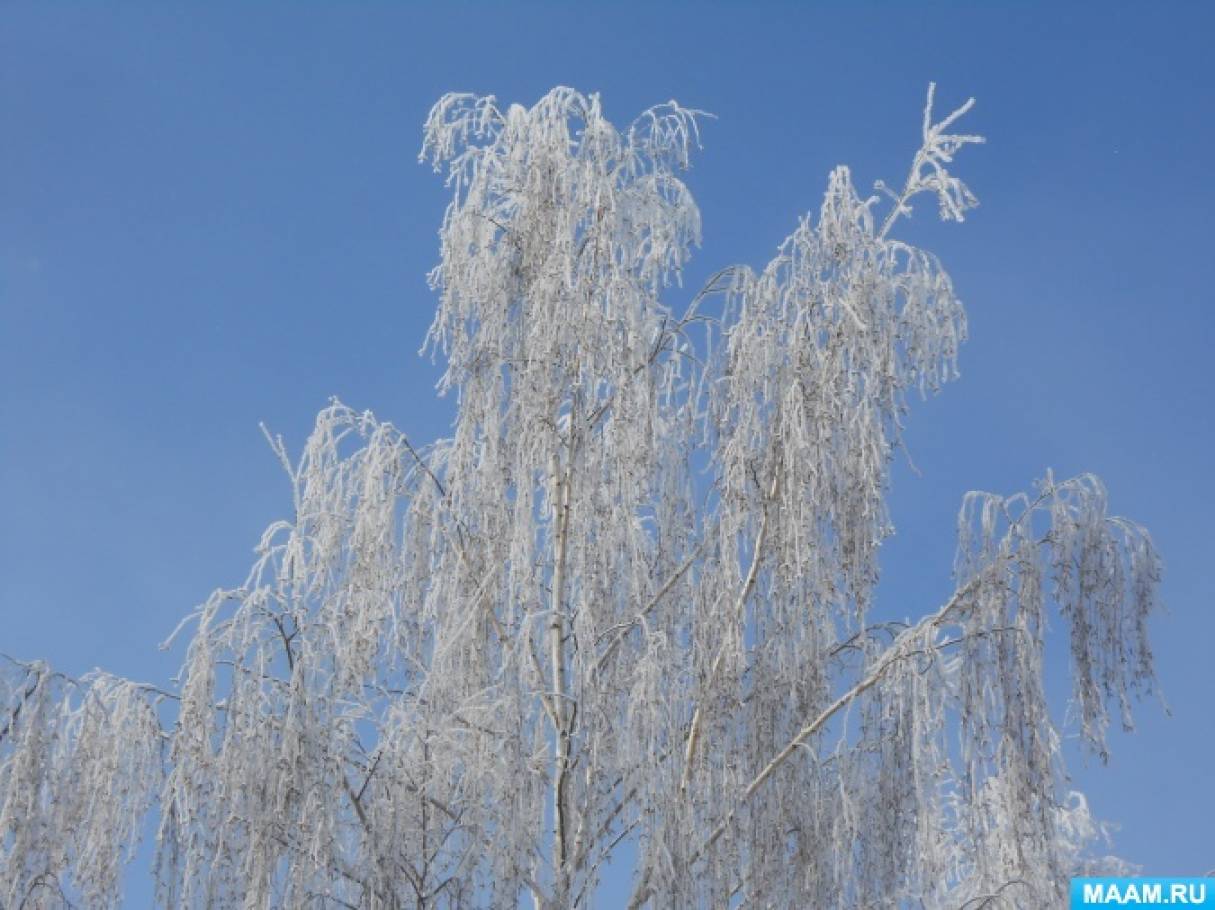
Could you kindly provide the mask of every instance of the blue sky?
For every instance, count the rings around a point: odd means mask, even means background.
[[[556,83],[599,92],[618,123],[666,98],[714,112],[689,181],[703,211],[705,242],[689,275],[689,288],[726,263],[763,264],[803,212],[817,208],[829,167],[849,163],[859,184],[901,180],[916,146],[924,87],[937,80],[941,106],[979,99],[967,123],[989,143],[966,151],[957,169],[983,202],[964,225],[941,225],[925,202],[902,236],[939,252],[969,310],[972,339],[961,354],[962,379],[909,415],[907,442],[921,476],[897,466],[891,503],[899,534],[887,545],[879,603],[898,616],[925,613],[949,594],[954,514],[967,489],[1021,490],[1050,467],[1063,476],[1091,469],[1108,483],[1114,509],[1149,526],[1165,559],[1168,613],[1153,624],[1161,679],[1173,716],[1145,703],[1138,734],[1114,737],[1112,763],[1073,766],[1098,815],[1120,823],[1116,850],[1154,874],[1199,874],[1215,866],[1213,587],[1207,574],[1215,547],[1211,214],[1214,210],[1215,70],[1207,51],[1215,16],[1205,4],[861,4],[445,5],[308,3],[292,5],[2,5],[0,16],[0,650],[80,673],[94,666],[158,682],[171,676],[182,655],[155,646],[210,589],[242,580],[261,529],[290,508],[288,486],[257,427],[264,420],[297,448],[329,395],[377,412],[423,442],[445,432],[452,412],[431,390],[439,369],[416,354],[435,302],[423,279],[435,261],[444,194],[439,178],[415,162],[423,116],[443,91],[469,90],[529,104]]]

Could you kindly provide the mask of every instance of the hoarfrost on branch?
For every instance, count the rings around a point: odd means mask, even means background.
[[[178,628],[192,635],[176,685],[163,689],[102,674],[71,680],[41,663],[6,661],[0,678],[0,905],[14,907],[117,904],[123,870],[150,812],[157,820],[157,899],[168,907],[514,907],[528,893],[539,909],[589,906],[613,852],[634,844],[633,906],[1055,906],[1071,873],[1100,867],[1092,848],[1102,833],[1081,796],[1069,791],[1043,682],[1044,633],[1054,603],[1069,633],[1077,730],[1102,758],[1111,709],[1129,727],[1131,698],[1153,684],[1146,621],[1154,608],[1160,563],[1144,530],[1110,514],[1096,478],[1043,479],[1031,495],[968,494],[960,512],[954,595],[904,624],[871,620],[881,541],[892,531],[884,500],[908,394],[934,392],[953,376],[966,315],[938,258],[890,235],[916,196],[934,195],[944,218],[960,221],[977,199],[950,170],[956,152],[981,138],[947,132],[971,103],[934,123],[930,88],[921,142],[903,189],[862,198],[844,166],[831,172],[819,214],[803,218],[764,269],[726,268],[680,308],[682,270],[700,234],[700,214],[684,181],[702,114],[669,101],[619,130],[604,118],[599,98],[558,87],[529,109],[470,95],[446,95],[428,117],[422,153],[452,188],[432,282],[440,301],[425,347],[447,360],[440,390],[456,398],[452,437],[422,448],[372,414],[331,403],[296,461],[271,437],[291,480],[293,515],[268,527],[244,585],[217,592]]]

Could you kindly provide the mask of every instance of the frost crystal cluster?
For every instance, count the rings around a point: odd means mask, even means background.
[[[145,828],[155,827],[157,899],[166,907],[516,907],[523,898],[542,910],[591,906],[610,860],[632,864],[632,907],[1059,907],[1069,874],[1094,867],[1101,830],[1067,782],[1043,684],[1044,636],[1052,618],[1070,638],[1075,728],[1101,756],[1111,708],[1128,727],[1130,700],[1152,686],[1152,657],[1145,632],[1161,569],[1145,531],[1109,513],[1097,479],[1042,480],[1031,495],[969,494],[961,507],[954,594],[904,624],[871,619],[881,542],[892,531],[884,500],[908,396],[935,391],[953,376],[966,316],[938,259],[891,234],[918,195],[936,199],[943,218],[960,221],[977,200],[950,169],[958,149],[981,139],[950,132],[968,105],[934,123],[930,89],[920,147],[903,187],[863,198],[845,167],[831,172],[820,213],[804,218],[763,269],[726,268],[679,309],[667,305],[701,229],[698,210],[681,176],[698,141],[698,113],[668,102],[620,130],[604,119],[599,98],[559,87],[530,108],[449,94],[429,114],[422,153],[452,188],[432,282],[440,301],[426,346],[447,360],[441,386],[457,403],[452,436],[424,448],[369,413],[329,405],[297,460],[270,439],[291,480],[292,515],[267,529],[245,584],[217,592],[178,628],[190,639],[179,679],[162,689],[97,674],[77,680],[10,658],[0,675],[0,906],[115,905],[125,863]]]

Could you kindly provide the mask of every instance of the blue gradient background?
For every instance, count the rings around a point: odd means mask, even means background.
[[[677,305],[720,265],[765,262],[802,212],[817,208],[829,167],[848,162],[860,184],[901,181],[916,145],[925,84],[937,80],[942,111],[974,94],[980,102],[965,124],[990,142],[965,151],[958,169],[984,203],[964,225],[941,225],[927,199],[901,234],[940,253],[970,311],[972,340],[962,352],[963,379],[910,414],[906,441],[921,475],[898,463],[891,502],[899,533],[887,545],[879,604],[894,616],[925,613],[949,594],[954,514],[967,489],[1022,490],[1050,466],[1063,476],[1090,469],[1107,480],[1115,510],[1147,524],[1165,557],[1167,614],[1153,624],[1161,679],[1173,716],[1145,703],[1136,735],[1114,735],[1110,765],[1076,759],[1073,775],[1098,815],[1121,824],[1115,849],[1153,875],[1196,875],[1215,867],[1211,567],[1215,554],[1212,457],[1212,230],[1215,73],[1209,54],[1215,7],[1204,4],[870,4],[464,5],[356,4],[2,4],[0,22],[0,650],[79,673],[96,666],[147,680],[167,680],[182,657],[155,646],[213,587],[242,580],[262,527],[290,509],[288,485],[257,427],[262,419],[297,448],[329,395],[374,411],[422,441],[445,433],[453,412],[431,390],[439,368],[415,355],[435,305],[423,276],[434,263],[445,194],[437,177],[415,162],[425,112],[445,90],[469,90],[530,103],[555,83],[600,92],[617,123],[668,97],[715,113],[689,181],[702,206],[706,237]],[[129,906],[149,903],[146,862],[131,875]],[[602,902],[612,907],[628,883],[617,865]],[[1067,653],[1056,651],[1051,680],[1063,682]]]

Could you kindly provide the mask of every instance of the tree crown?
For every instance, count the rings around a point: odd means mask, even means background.
[[[698,112],[669,101],[618,130],[604,118],[599,98],[558,87],[529,109],[463,93],[444,96],[426,120],[422,153],[451,187],[432,284],[440,300],[425,346],[447,360],[440,388],[457,402],[452,437],[420,448],[389,424],[335,402],[322,411],[299,459],[269,437],[292,483],[292,516],[268,527],[244,585],[218,591],[181,624],[192,634],[177,684],[165,689],[96,673],[79,680],[10,658],[0,678],[0,901],[9,906],[117,903],[122,869],[150,812],[158,809],[158,897],[166,906],[512,906],[526,893],[543,909],[589,904],[605,864],[626,840],[635,846],[633,905],[962,906],[977,901],[1028,907],[1052,904],[1101,831],[1067,781],[1043,682],[1044,635],[1052,602],[1069,629],[1077,726],[1102,757],[1111,704],[1128,727],[1132,697],[1153,684],[1147,630],[1161,568],[1146,531],[1109,513],[1097,478],[1042,479],[1033,495],[968,494],[960,512],[955,594],[904,624],[871,620],[880,544],[891,531],[884,497],[909,393],[933,393],[954,376],[966,315],[938,258],[892,236],[916,196],[933,195],[944,219],[960,221],[978,200],[950,170],[957,151],[982,139],[950,131],[972,102],[935,122],[930,86],[919,147],[903,186],[862,198],[845,166],[832,170],[818,216],[803,218],[764,268],[727,267],[679,309],[665,303],[700,235],[700,212],[681,177],[698,142]]]

